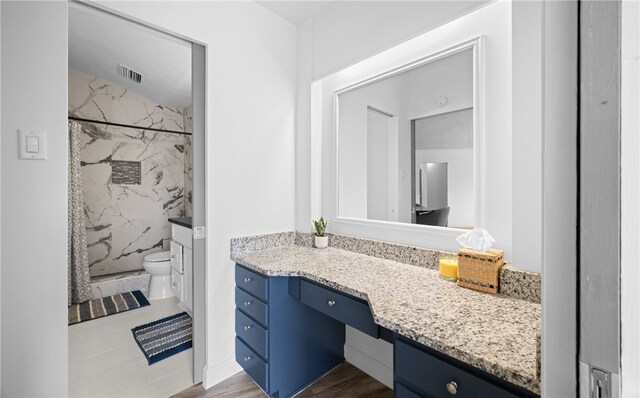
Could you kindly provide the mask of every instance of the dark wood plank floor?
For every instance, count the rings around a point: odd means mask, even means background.
[[[393,391],[389,388],[352,365],[346,362],[341,365],[296,396],[302,398],[312,397],[317,398],[393,398]],[[265,395],[243,371],[206,391],[201,385],[196,385],[173,396],[173,398],[245,398],[264,397]]]

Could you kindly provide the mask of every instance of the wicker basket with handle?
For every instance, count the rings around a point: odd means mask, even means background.
[[[480,291],[494,294],[498,293],[499,285],[499,273],[500,269],[504,264],[504,254],[503,250],[495,249],[490,249],[487,251],[480,251],[464,247],[459,249],[458,256],[458,278],[457,285]]]

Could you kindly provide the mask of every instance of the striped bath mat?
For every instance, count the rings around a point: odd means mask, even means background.
[[[185,311],[178,314],[155,321],[132,329],[134,338],[148,360],[149,366],[161,360],[188,349],[192,347],[192,319]]]
[[[150,305],[150,304],[141,291],[137,290],[136,291],[128,292],[107,297],[94,299],[80,304],[74,304],[69,307],[68,312],[68,324],[70,325],[114,314],[131,310]]]

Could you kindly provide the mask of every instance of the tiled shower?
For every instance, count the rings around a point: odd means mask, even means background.
[[[148,285],[148,276],[142,270],[143,256],[157,251],[168,250],[171,230],[168,218],[192,216],[191,136],[85,122],[81,122],[82,128],[80,154],[81,158],[87,245],[94,298],[136,289],[145,290]],[[104,80],[73,70],[69,70],[69,115],[80,118],[191,133],[191,107],[176,109],[158,104],[136,93]]]

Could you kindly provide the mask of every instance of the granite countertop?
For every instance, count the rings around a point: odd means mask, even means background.
[[[302,246],[287,246],[232,255],[234,261],[251,269],[270,276],[301,276],[368,301],[376,323],[422,344],[533,392],[540,394],[540,384],[537,359],[541,320],[541,305],[523,300],[473,291],[440,279],[437,271],[333,248],[321,250]]]
[[[181,217],[179,218],[169,218],[168,221],[175,224],[183,226],[190,229],[192,228],[192,218],[190,217]]]

